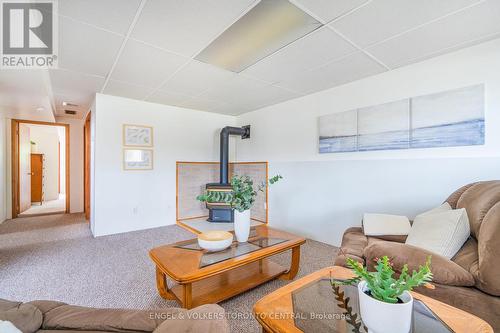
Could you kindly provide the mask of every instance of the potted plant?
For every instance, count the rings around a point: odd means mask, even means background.
[[[359,304],[361,317],[368,330],[369,333],[408,333],[410,330],[412,317],[413,303],[413,298],[410,292],[415,287],[426,284],[432,280],[432,273],[430,269],[431,260],[431,256],[428,257],[425,265],[419,267],[418,271],[414,271],[410,274],[407,266],[405,263],[398,278],[394,277],[395,272],[388,257],[385,256],[380,259],[376,259],[377,263],[375,272],[370,272],[360,263],[350,258],[347,259],[347,264],[355,273],[356,277],[340,283],[350,285],[358,283]],[[338,284],[338,281],[332,281],[332,284]]]
[[[231,179],[232,192],[228,192],[208,191],[201,195],[197,196],[197,200],[204,202],[223,202],[231,205],[234,210],[234,229],[237,241],[239,242],[245,242],[248,240],[250,229],[250,209],[255,201],[258,192],[263,192],[267,185],[269,184],[273,184],[282,179],[282,175],[277,175],[269,179],[268,184],[265,183],[260,184],[255,190],[253,186],[253,180],[247,176],[242,176],[234,175]]]

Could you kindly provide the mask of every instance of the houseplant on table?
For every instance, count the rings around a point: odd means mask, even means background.
[[[223,202],[231,205],[234,210],[234,230],[238,242],[245,242],[248,240],[250,229],[250,209],[254,203],[258,192],[263,192],[266,187],[270,184],[273,184],[283,178],[281,175],[276,175],[270,178],[267,183],[262,183],[255,190],[253,186],[253,180],[249,177],[244,175],[242,176],[235,175],[231,179],[232,192],[206,191],[204,194],[197,196],[197,200],[204,202]]]
[[[345,284],[352,285],[358,283],[358,288],[360,312],[363,321],[367,328],[369,333],[408,333],[410,330],[412,317],[413,303],[413,298],[410,292],[415,287],[426,284],[432,280],[432,273],[430,269],[431,260],[431,256],[428,257],[425,265],[419,267],[418,271],[413,271],[410,275],[407,264],[404,265],[398,278],[394,277],[395,272],[388,257],[386,256],[376,260],[377,264],[375,268],[376,272],[370,272],[360,263],[350,258],[346,260],[349,267],[353,269],[356,277],[345,281],[332,280],[332,285]]]

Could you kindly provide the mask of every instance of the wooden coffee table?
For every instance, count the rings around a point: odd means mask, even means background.
[[[149,253],[151,258],[156,265],[156,277],[158,293],[165,299],[176,300],[185,308],[189,309],[203,304],[216,303],[234,296],[275,278],[286,279],[293,279],[299,270],[300,246],[305,243],[305,238],[264,226],[252,228],[248,243],[240,243],[234,242],[230,248],[220,252],[208,253],[198,247],[196,239],[190,240],[153,248]],[[290,268],[286,268],[269,260],[271,256],[281,253],[291,249],[292,255]],[[167,283],[167,278],[171,279],[175,284],[170,288]]]
[[[354,276],[351,270],[343,267],[335,266],[320,270],[295,281],[273,292],[259,300],[254,306],[254,311],[255,317],[259,322],[263,328],[263,332],[304,332],[297,325],[296,319],[301,317],[301,313],[294,311],[295,307],[294,303],[304,299],[305,294],[296,294],[303,291],[310,287],[314,296],[315,290],[311,286],[318,286],[317,282],[323,279],[328,279],[331,277],[338,279],[347,279]],[[421,301],[438,316],[447,325],[454,331],[458,333],[493,333],[493,330],[489,324],[477,317],[464,311],[420,294],[412,292],[413,297]],[[327,291],[320,296],[334,298],[334,294],[326,281],[328,288],[321,291]],[[317,329],[309,329],[305,330],[317,333],[325,331],[325,326],[316,325]],[[312,299],[311,308],[318,309],[319,297]],[[352,331],[344,327],[344,331]],[[322,309],[326,312],[330,309]],[[306,317],[305,320],[312,320]],[[308,326],[307,323],[303,326]],[[320,320],[316,318],[314,320]]]

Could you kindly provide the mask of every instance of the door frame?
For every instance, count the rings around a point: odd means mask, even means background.
[[[65,162],[66,194],[65,213],[70,213],[70,135],[70,124],[55,123],[39,121],[12,119],[11,124],[11,150],[12,196],[12,218],[16,218],[20,213],[20,185],[19,178],[20,180],[19,149],[19,125],[24,124],[43,125],[65,127],[65,139],[66,151]]]
[[[85,119],[84,124],[83,136],[84,148],[84,159],[83,157],[84,165],[84,212],[86,220],[90,220],[91,212],[91,200],[90,196],[91,178],[91,112],[93,111],[89,111]]]

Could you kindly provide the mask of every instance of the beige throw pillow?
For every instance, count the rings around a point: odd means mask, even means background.
[[[411,245],[425,249],[443,256],[450,259],[457,253],[470,236],[470,229],[468,217],[465,208],[453,210],[438,209],[418,215],[414,221],[405,243]]]
[[[409,220],[406,216],[402,216],[385,214],[370,214],[366,213],[363,217],[363,231],[366,236],[398,235],[406,235],[410,232],[411,226]]]

